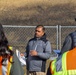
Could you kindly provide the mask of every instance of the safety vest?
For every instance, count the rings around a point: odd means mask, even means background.
[[[10,75],[10,72],[12,64],[11,62],[12,62],[13,57],[11,55],[10,59],[10,63],[8,60],[7,63],[6,67],[7,71],[5,72],[6,74],[5,75]],[[2,60],[2,56],[0,56],[0,75],[4,75],[4,72],[3,74],[4,71],[3,66],[1,62]],[[9,49],[12,50],[12,48],[13,47],[9,46]]]
[[[76,48],[75,48],[71,50],[67,52],[66,52],[62,55],[57,58],[57,59],[52,62],[50,68],[52,75],[76,75]]]

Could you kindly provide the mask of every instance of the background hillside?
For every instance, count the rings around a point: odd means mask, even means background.
[[[75,20],[76,16],[76,0],[0,0],[0,22],[3,24],[8,25],[6,24],[11,25],[36,25],[40,24],[47,25],[74,25],[76,24]]]

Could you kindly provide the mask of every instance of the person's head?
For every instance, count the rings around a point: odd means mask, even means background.
[[[38,25],[37,27],[36,25],[35,32],[35,36],[38,38],[42,37],[44,35],[45,31],[45,27],[42,25]]]

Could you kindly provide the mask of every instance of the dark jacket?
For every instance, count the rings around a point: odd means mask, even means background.
[[[27,56],[26,55],[27,59],[27,70],[30,71],[42,72],[40,71],[45,72],[45,70],[46,60],[50,57],[51,51],[51,47],[50,42],[46,39],[46,35],[44,35],[40,38],[38,38],[34,37],[33,39],[29,40],[28,44],[26,48],[26,52]],[[38,52],[38,56],[30,56],[29,54],[30,50],[36,50]]]
[[[74,46],[76,46],[76,31],[71,33],[66,37],[61,50],[61,54],[62,54],[67,51],[73,49]]]

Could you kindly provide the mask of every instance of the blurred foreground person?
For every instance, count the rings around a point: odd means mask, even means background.
[[[76,75],[76,31],[71,33],[70,33],[67,37],[65,41],[66,41],[63,46],[64,46],[65,49],[64,50],[62,54],[55,60],[51,62],[47,72],[47,75]]]
[[[12,47],[8,45],[8,41],[4,33],[2,25],[0,23],[0,75],[24,75],[23,70],[21,64],[19,60],[14,52]]]
[[[66,37],[61,50],[61,54],[63,54],[65,52],[74,48],[75,45],[76,47],[76,31],[73,32],[66,36]]]

